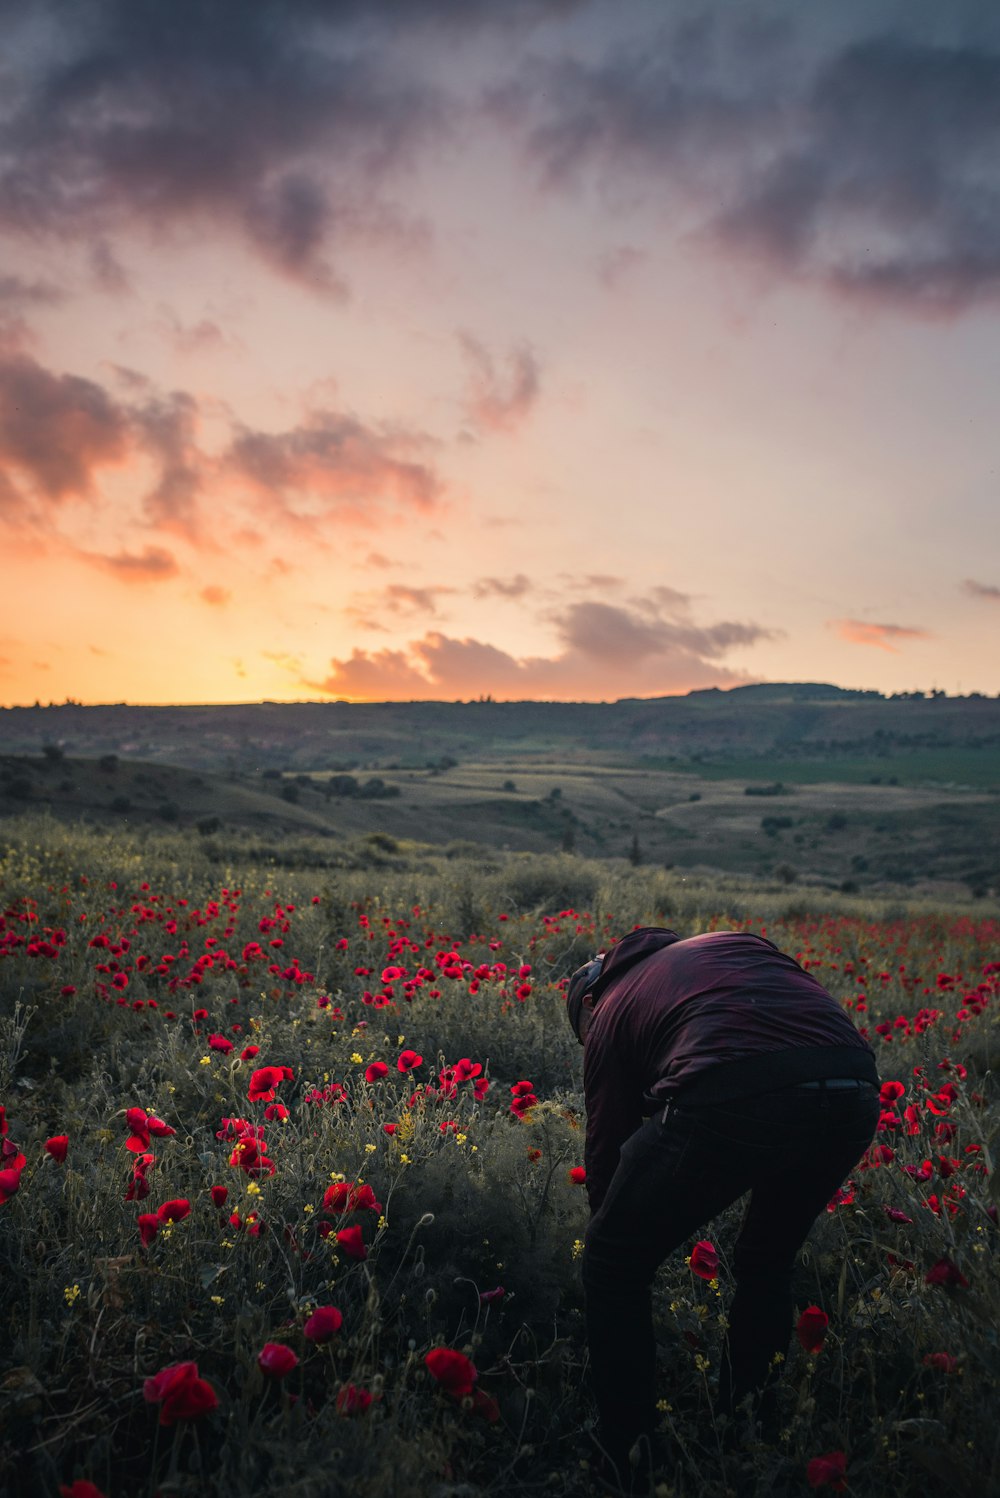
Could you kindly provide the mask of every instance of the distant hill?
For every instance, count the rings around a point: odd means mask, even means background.
[[[300,771],[427,767],[448,759],[509,764],[552,761],[685,766],[760,761],[763,774],[768,760],[849,765],[916,754],[971,753],[1000,762],[1000,700],[986,697],[902,696],[888,698],[820,683],[771,683],[657,699],[629,699],[611,703],[469,702],[348,704],[311,702],[159,707],[55,705],[0,710],[0,754],[39,755],[48,746],[76,756],[130,759],[252,774],[271,768]]]
[[[605,703],[262,703],[231,706],[155,707],[66,705],[0,710],[0,821],[26,813],[151,834],[168,827],[208,840],[223,858],[233,839],[250,838],[272,858],[287,859],[296,840],[309,839],[320,863],[352,858],[360,845],[464,847],[572,853],[853,888],[911,887],[988,894],[1000,890],[1000,699],[912,695],[888,698],[817,683],[772,683],[678,697]]]

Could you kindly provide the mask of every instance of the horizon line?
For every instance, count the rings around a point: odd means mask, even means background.
[[[226,709],[257,707],[386,707],[447,706],[615,706],[627,703],[647,703],[686,699],[694,696],[725,695],[751,690],[816,688],[849,696],[877,697],[882,700],[904,699],[990,700],[990,694],[978,690],[950,693],[943,689],[918,687],[890,692],[868,687],[847,687],[831,682],[807,681],[759,681],[739,683],[724,687],[712,686],[646,696],[630,695],[618,698],[498,698],[490,694],[467,698],[354,699],[342,697],[320,698],[264,698],[227,701],[155,702],[114,701],[84,702],[68,697],[63,702],[0,703],[1,712],[59,711],[68,708],[88,710],[117,709],[145,710]]]

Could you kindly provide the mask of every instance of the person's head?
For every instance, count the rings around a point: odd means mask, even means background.
[[[595,1001],[592,990],[600,973],[604,954],[601,953],[577,969],[571,977],[567,991],[566,1007],[570,1024],[580,1044],[584,1043],[593,1013]]]

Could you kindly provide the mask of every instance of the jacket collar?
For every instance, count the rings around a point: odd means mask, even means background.
[[[591,989],[596,1004],[606,990],[630,969],[648,956],[682,939],[679,934],[668,928],[652,927],[642,927],[627,933],[605,954],[599,975]]]

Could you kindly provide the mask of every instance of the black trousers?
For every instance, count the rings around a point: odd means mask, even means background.
[[[720,1212],[749,1191],[751,1195],[732,1259],[737,1288],[728,1312],[729,1328],[720,1380],[719,1409],[729,1411],[749,1393],[765,1390],[777,1354],[787,1354],[792,1328],[792,1279],[795,1260],[812,1224],[872,1141],[880,1112],[878,1089],[869,1083],[799,1086],[762,1096],[703,1107],[672,1106],[666,1118],[652,1118],[626,1141],[606,1198],[590,1222],[585,1241],[583,1272],[592,1384],[598,1408],[602,1444],[618,1463],[640,1434],[651,1434],[655,1423],[655,1354],[650,1283],[663,1260],[699,1233]]]

